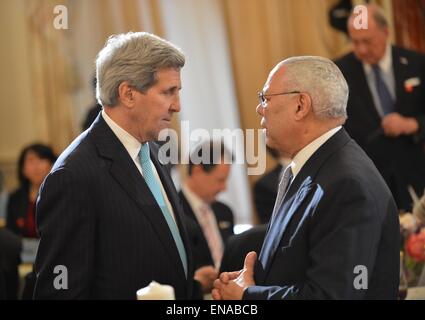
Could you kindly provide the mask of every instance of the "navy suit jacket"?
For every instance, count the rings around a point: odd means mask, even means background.
[[[360,147],[341,129],[320,147],[305,164],[290,185],[281,207],[267,233],[260,256],[265,263],[257,262],[255,270],[255,285],[244,290],[244,299],[396,299],[398,293],[400,236],[397,210],[390,192],[373,164]],[[356,276],[356,266],[367,267],[367,289],[357,289],[354,284]]]
[[[424,150],[425,128],[425,55],[397,47],[392,47],[392,55],[396,94],[395,111],[404,116],[415,118],[419,124],[419,131],[414,135],[407,136],[403,135],[395,138],[385,136],[381,127],[381,118],[376,110],[361,62],[351,53],[339,59],[336,63],[343,73],[348,83],[350,92],[347,109],[348,117],[345,127],[347,131],[366,152],[378,169],[388,185],[400,209],[410,210],[412,203],[407,186],[412,185],[418,195],[422,195],[425,185],[425,157]],[[405,80],[416,78],[417,84],[410,90],[406,89]]]
[[[103,119],[100,113],[92,126],[78,137],[61,155],[42,185],[37,205],[37,224],[41,239],[36,259],[35,268],[37,278],[34,295],[35,299],[135,299],[137,290],[148,285],[152,280],[174,287],[176,299],[187,299],[192,297],[193,267],[191,252],[185,229],[181,221],[182,210],[179,198],[170,177],[160,164],[157,157],[157,149],[154,143],[150,143],[151,157],[173,208],[176,220],[186,249],[188,260],[188,274],[186,279],[178,251],[166,221],[155,199],[133,161],[124,147]],[[54,287],[55,268],[58,264],[67,267],[68,290],[59,290]]]
[[[229,272],[241,270],[243,268],[246,255],[251,251],[260,252],[264,239],[267,229],[267,224],[261,224],[263,225],[258,225],[240,234],[234,235],[227,240],[224,251],[222,261],[220,267],[220,274],[223,272]]]

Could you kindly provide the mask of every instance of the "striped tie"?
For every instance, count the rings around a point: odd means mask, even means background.
[[[281,206],[285,195],[288,188],[292,180],[293,176],[292,170],[291,166],[288,166],[285,170],[282,176],[281,180],[279,184],[277,197],[275,203],[275,204],[270,222],[271,225],[275,218],[275,217]]]
[[[291,183],[293,176],[292,169],[289,165],[285,170],[280,182],[278,190],[278,193],[273,212],[265,238],[263,242],[263,245],[259,256],[259,260],[264,268],[266,268],[268,262],[271,257],[275,243],[275,231],[273,231],[273,224],[278,214],[281,207],[287,191]],[[275,226],[274,230],[275,228],[279,226]]]

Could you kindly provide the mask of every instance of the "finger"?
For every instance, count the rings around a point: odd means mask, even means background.
[[[253,251],[252,251],[248,253],[245,258],[244,265],[245,272],[249,273],[247,274],[249,275],[253,275],[254,273],[254,268],[257,258],[257,253]]]
[[[218,289],[213,289],[212,292],[212,298],[215,300],[222,300],[222,298],[220,294]]]
[[[229,273],[227,272],[223,272],[222,274],[221,272],[219,279],[222,283],[227,284],[229,281]]]
[[[218,278],[218,273],[216,272],[212,272],[214,273],[211,273],[207,276],[211,279],[214,280]]]
[[[237,278],[242,273],[243,269],[240,269],[242,270],[231,272],[229,272],[227,273],[229,280],[233,280]]]
[[[222,288],[224,284],[222,283],[220,279],[216,279],[213,284],[214,286],[214,288],[219,289],[221,289]]]

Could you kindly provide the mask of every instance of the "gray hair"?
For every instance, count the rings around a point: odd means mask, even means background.
[[[114,35],[109,38],[103,48],[99,53],[96,60],[96,76],[97,80],[96,89],[96,97],[99,103],[103,106],[115,106],[118,102],[118,87],[122,82],[127,81],[139,91],[144,93],[157,82],[156,74],[160,69],[171,68],[179,69],[183,67],[185,63],[185,57],[181,50],[169,42],[155,35],[145,32],[128,32],[130,33]]]
[[[299,91],[308,93],[312,100],[313,113],[320,119],[333,118],[347,118],[346,110],[349,90],[348,85],[342,73],[336,65],[330,60],[322,57],[314,56],[301,56],[299,57],[292,57],[281,62],[286,68],[285,75],[287,78],[290,91]]]
[[[374,9],[373,12],[372,17],[379,28],[383,29],[388,27],[388,22],[384,12],[382,8],[378,6],[374,5]]]

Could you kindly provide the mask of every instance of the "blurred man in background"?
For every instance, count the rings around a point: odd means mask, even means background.
[[[368,25],[367,29],[356,28],[355,21],[356,17],[353,13],[348,20],[348,29],[353,48],[352,52],[336,61],[348,82],[350,92],[347,109],[348,117],[345,127],[348,132],[359,144],[373,161],[388,185],[395,199],[399,209],[412,210],[412,199],[407,191],[410,185],[418,195],[422,195],[425,185],[425,156],[424,152],[425,130],[425,55],[412,51],[393,46],[389,43],[389,32],[388,23],[381,9],[374,5],[366,5],[368,16]]]
[[[226,190],[227,182],[230,173],[231,165],[231,154],[225,147],[223,143],[212,141],[206,141],[194,149],[189,159],[189,174],[179,194],[182,201],[185,213],[191,225],[190,234],[194,254],[195,268],[195,277],[202,285],[204,292],[211,291],[213,282],[217,277],[217,271],[220,266],[224,248],[224,244],[229,237],[233,234],[234,218],[233,213],[227,205],[217,200],[217,196],[222,192]],[[195,157],[201,161],[194,161]]]

